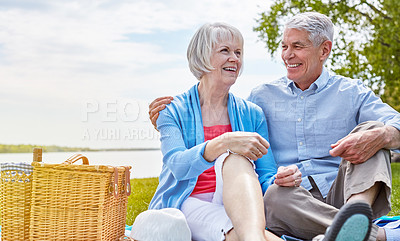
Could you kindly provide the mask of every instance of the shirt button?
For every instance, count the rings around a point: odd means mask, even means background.
[[[304,98],[304,96],[299,97],[303,100]]]
[[[302,121],[302,118],[298,118],[297,121],[300,122]]]
[[[299,142],[299,145],[302,146],[303,144],[303,142]]]

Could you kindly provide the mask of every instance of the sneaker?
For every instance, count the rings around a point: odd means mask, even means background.
[[[323,241],[364,241],[368,240],[370,234],[372,222],[372,211],[370,205],[364,202],[351,202],[345,204],[339,211],[336,215],[333,221],[331,226],[327,229],[324,236]]]

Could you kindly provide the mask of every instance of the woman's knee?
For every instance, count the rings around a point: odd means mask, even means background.
[[[255,168],[254,163],[248,160],[244,157],[239,155],[230,154],[230,155],[226,157],[224,161],[220,164],[221,166],[221,171],[224,175],[224,173],[229,173],[235,175],[239,174],[244,173],[256,176]]]
[[[223,163],[224,167],[226,165],[238,166],[239,165],[251,166],[253,165],[252,162],[247,159],[243,156],[234,154],[229,154],[225,159]]]

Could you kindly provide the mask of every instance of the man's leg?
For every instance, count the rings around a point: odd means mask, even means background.
[[[325,233],[326,229],[331,225],[334,218],[339,210],[334,207],[316,199],[307,190],[302,187],[282,187],[275,185],[270,186],[264,196],[264,203],[266,211],[266,220],[267,228],[279,236],[284,234],[304,239],[311,239],[317,235]]]
[[[390,152],[387,150],[380,150],[368,160],[361,164],[355,165],[343,159],[339,168],[338,175],[333,184],[326,199],[327,203],[339,208],[345,203],[350,201],[361,200],[370,204],[373,211],[373,218],[377,218],[387,214],[390,210],[391,179]],[[378,122],[372,121],[359,124],[351,133],[367,130],[380,127],[384,124]],[[371,233],[371,240],[375,240],[377,236],[379,240],[385,240],[383,229],[380,229],[378,234],[378,227],[374,224]]]
[[[327,203],[339,208],[345,203],[351,200],[363,200],[370,204],[373,210],[373,219],[387,214],[390,210],[391,181],[390,152],[387,150],[380,150],[368,160],[362,164],[354,165],[342,159],[339,169],[337,178],[336,178],[326,199]],[[383,126],[381,122],[370,121],[359,124],[351,133],[367,130]]]
[[[274,184],[267,191],[264,197],[266,212],[267,228],[278,235],[284,234],[297,237],[303,239],[312,239],[317,236],[317,240],[366,240],[370,236],[372,211],[369,205],[364,202],[352,202],[344,206],[339,210],[315,198],[305,189],[301,187],[281,187]],[[318,235],[326,233],[324,236]]]

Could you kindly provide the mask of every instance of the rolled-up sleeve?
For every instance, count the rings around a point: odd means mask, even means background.
[[[400,114],[389,105],[385,103],[368,88],[364,86],[360,80],[358,83],[358,90],[357,88],[358,93],[355,93],[356,99],[355,103],[358,108],[358,124],[370,120],[374,120],[382,122],[386,124],[386,125],[390,125],[396,128],[400,131]]]

